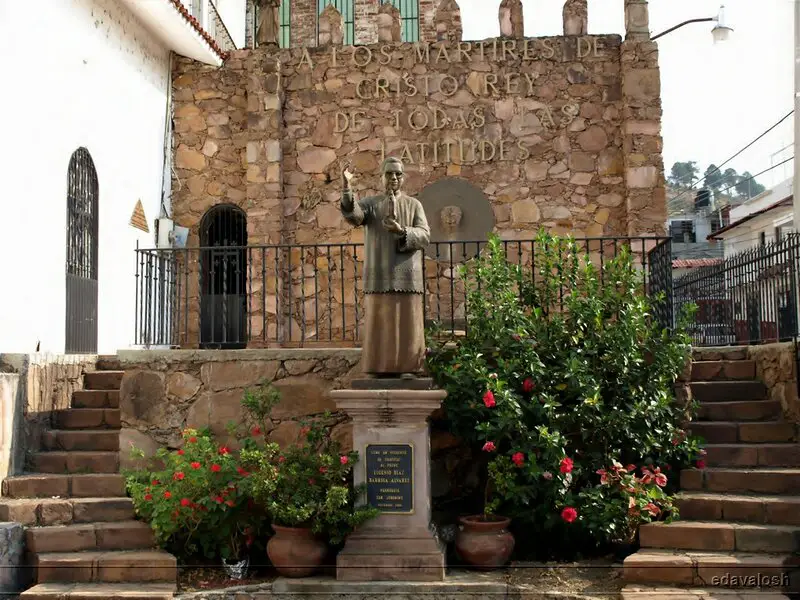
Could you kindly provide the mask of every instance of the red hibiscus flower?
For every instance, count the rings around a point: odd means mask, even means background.
[[[705,469],[706,467],[706,461],[704,460],[697,460],[696,463],[696,468],[699,469]]]
[[[163,495],[164,497],[164,498],[168,499],[171,498],[172,495],[171,492],[167,491],[165,491]]]
[[[254,436],[260,435],[262,432],[261,428],[258,426],[254,426],[251,431],[251,435]]]
[[[343,455],[344,456],[340,456],[340,463],[343,465],[345,465],[349,463],[349,459],[348,457]]]
[[[180,502],[181,506],[186,507],[191,505],[191,501],[187,498],[182,498]]]
[[[185,474],[182,472],[177,472],[173,475],[173,479],[177,481],[179,480],[183,480],[185,478]]]
[[[518,452],[512,455],[512,461],[517,467],[521,467],[524,465],[525,457],[523,453],[522,452]]]
[[[149,494],[150,493],[144,495],[144,500],[147,501],[151,501],[153,497],[151,496],[153,495]]]
[[[188,441],[191,443],[197,443],[197,441],[198,441],[196,437],[192,436],[193,437],[190,437]]]
[[[560,473],[567,474],[572,472],[574,464],[572,459],[566,457],[560,461]]]
[[[561,513],[561,519],[567,523],[571,523],[575,521],[578,517],[578,513],[576,509],[572,507],[565,507]]]
[[[322,475],[323,474],[327,473],[328,470],[327,467],[321,466],[320,468],[319,466],[319,471]]]
[[[222,455],[227,455],[231,452],[230,451],[226,446],[223,446],[219,448],[219,454]]]
[[[192,468],[196,470],[201,468],[201,463],[196,461],[191,463],[190,464],[190,465]]]
[[[221,466],[217,464],[212,464],[210,468],[211,471],[216,473],[221,471]]]
[[[216,503],[221,504],[224,500],[224,498],[220,495],[218,495],[213,498]]]
[[[237,466],[237,470],[236,468],[238,474],[245,477],[249,475],[249,474],[250,473],[240,466]]]
[[[654,517],[658,516],[660,512],[660,508],[658,506],[651,502],[646,505],[645,508],[650,514]]]
[[[482,450],[486,452],[492,452],[496,450],[496,446],[494,442],[488,441],[483,445]]]
[[[526,378],[523,383],[522,388],[525,393],[531,393],[533,390],[535,386],[533,380],[530,378]]]
[[[185,453],[186,452],[182,449],[178,449],[176,453],[181,456],[183,456]]]
[[[152,479],[151,485],[155,486],[160,485],[160,481],[156,479],[154,479],[153,481]]]
[[[492,408],[496,406],[496,402],[493,394],[491,390],[487,390],[483,396],[483,402],[487,408]]]

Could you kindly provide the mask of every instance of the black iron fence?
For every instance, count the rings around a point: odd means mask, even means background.
[[[363,328],[363,246],[359,244],[317,244],[232,247],[213,247],[161,250],[136,250],[136,307],[135,344],[143,346],[230,348],[305,345],[359,345]],[[426,320],[454,333],[465,329],[466,290],[458,266],[479,255],[487,242],[446,241],[432,243],[427,249],[424,264]],[[575,240],[579,251],[587,254],[596,266],[601,267],[627,246],[644,275],[644,292],[651,295],[662,293],[666,301],[658,305],[656,317],[666,326],[672,326],[672,258],[669,238],[595,238]],[[503,241],[506,258],[531,272],[538,248],[536,240]]]
[[[728,257],[717,265],[696,269],[676,279],[674,289],[676,316],[686,304],[694,303],[698,308],[689,331],[696,346],[745,345],[795,340],[798,335],[798,275],[800,271],[800,235],[790,234],[779,242],[758,246]]]

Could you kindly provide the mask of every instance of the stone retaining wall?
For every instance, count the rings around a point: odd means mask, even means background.
[[[256,385],[262,380],[272,381],[282,394],[282,402],[272,411],[278,425],[267,436],[280,444],[294,442],[300,429],[297,419],[337,409],[328,396],[329,390],[343,388],[359,371],[360,349],[267,349],[230,351],[219,350],[119,351],[120,367],[125,370],[121,389],[120,404],[123,429],[121,436],[122,462],[129,465],[129,450],[131,445],[152,454],[159,446],[178,447],[181,443],[181,431],[187,427],[199,428],[207,427],[225,443],[234,444],[225,426],[230,422],[240,423],[244,415],[241,403],[245,389]],[[339,415],[341,422],[334,427],[334,435],[348,447],[351,443],[350,428],[343,415]]]

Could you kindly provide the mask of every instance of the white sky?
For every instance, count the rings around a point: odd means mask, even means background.
[[[714,23],[690,24],[659,39],[663,111],[664,162],[667,173],[676,160],[696,160],[703,171],[709,163],[720,164],[785,116],[793,107],[793,0],[726,0],[726,21],[735,31],[727,42],[715,45],[710,32]],[[653,36],[688,19],[717,16],[721,0],[650,0],[650,25]],[[792,155],[792,148],[773,160],[771,155],[793,141],[793,121],[791,116],[776,130],[726,166],[755,174]],[[465,40],[482,39],[499,35],[497,12],[501,0],[458,0],[461,9]],[[562,31],[562,0],[523,0],[526,36],[560,35]],[[624,33],[624,0],[589,0],[589,34]],[[794,163],[790,162],[757,180],[768,186],[790,177]]]

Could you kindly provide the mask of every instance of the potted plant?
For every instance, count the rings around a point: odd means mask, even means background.
[[[501,502],[501,494],[507,486],[508,480],[505,475],[511,461],[506,456],[500,456],[489,462],[487,481],[484,490],[484,510],[482,514],[459,517],[459,528],[455,542],[455,548],[458,555],[464,562],[478,569],[488,570],[503,566],[509,559],[514,549],[515,540],[513,535],[508,529],[512,519],[495,514]],[[484,451],[492,452],[495,448],[493,442],[485,442]],[[496,493],[494,499],[490,500],[492,492]]]
[[[254,502],[263,508],[270,519],[275,533],[266,546],[268,555],[279,574],[289,577],[305,577],[314,574],[322,565],[329,551],[329,544],[338,545],[354,528],[380,513],[369,506],[357,506],[360,495],[365,491],[363,486],[356,489],[348,483],[353,466],[358,460],[358,452],[342,452],[340,445],[332,439],[329,426],[330,414],[326,413],[322,418],[303,422],[298,442],[282,449],[275,444],[268,444],[260,448],[246,448],[242,450],[243,459],[252,472],[250,480]],[[264,421],[268,420],[269,406],[260,412]],[[253,404],[253,396],[244,401]],[[273,403],[277,396],[271,393]]]

